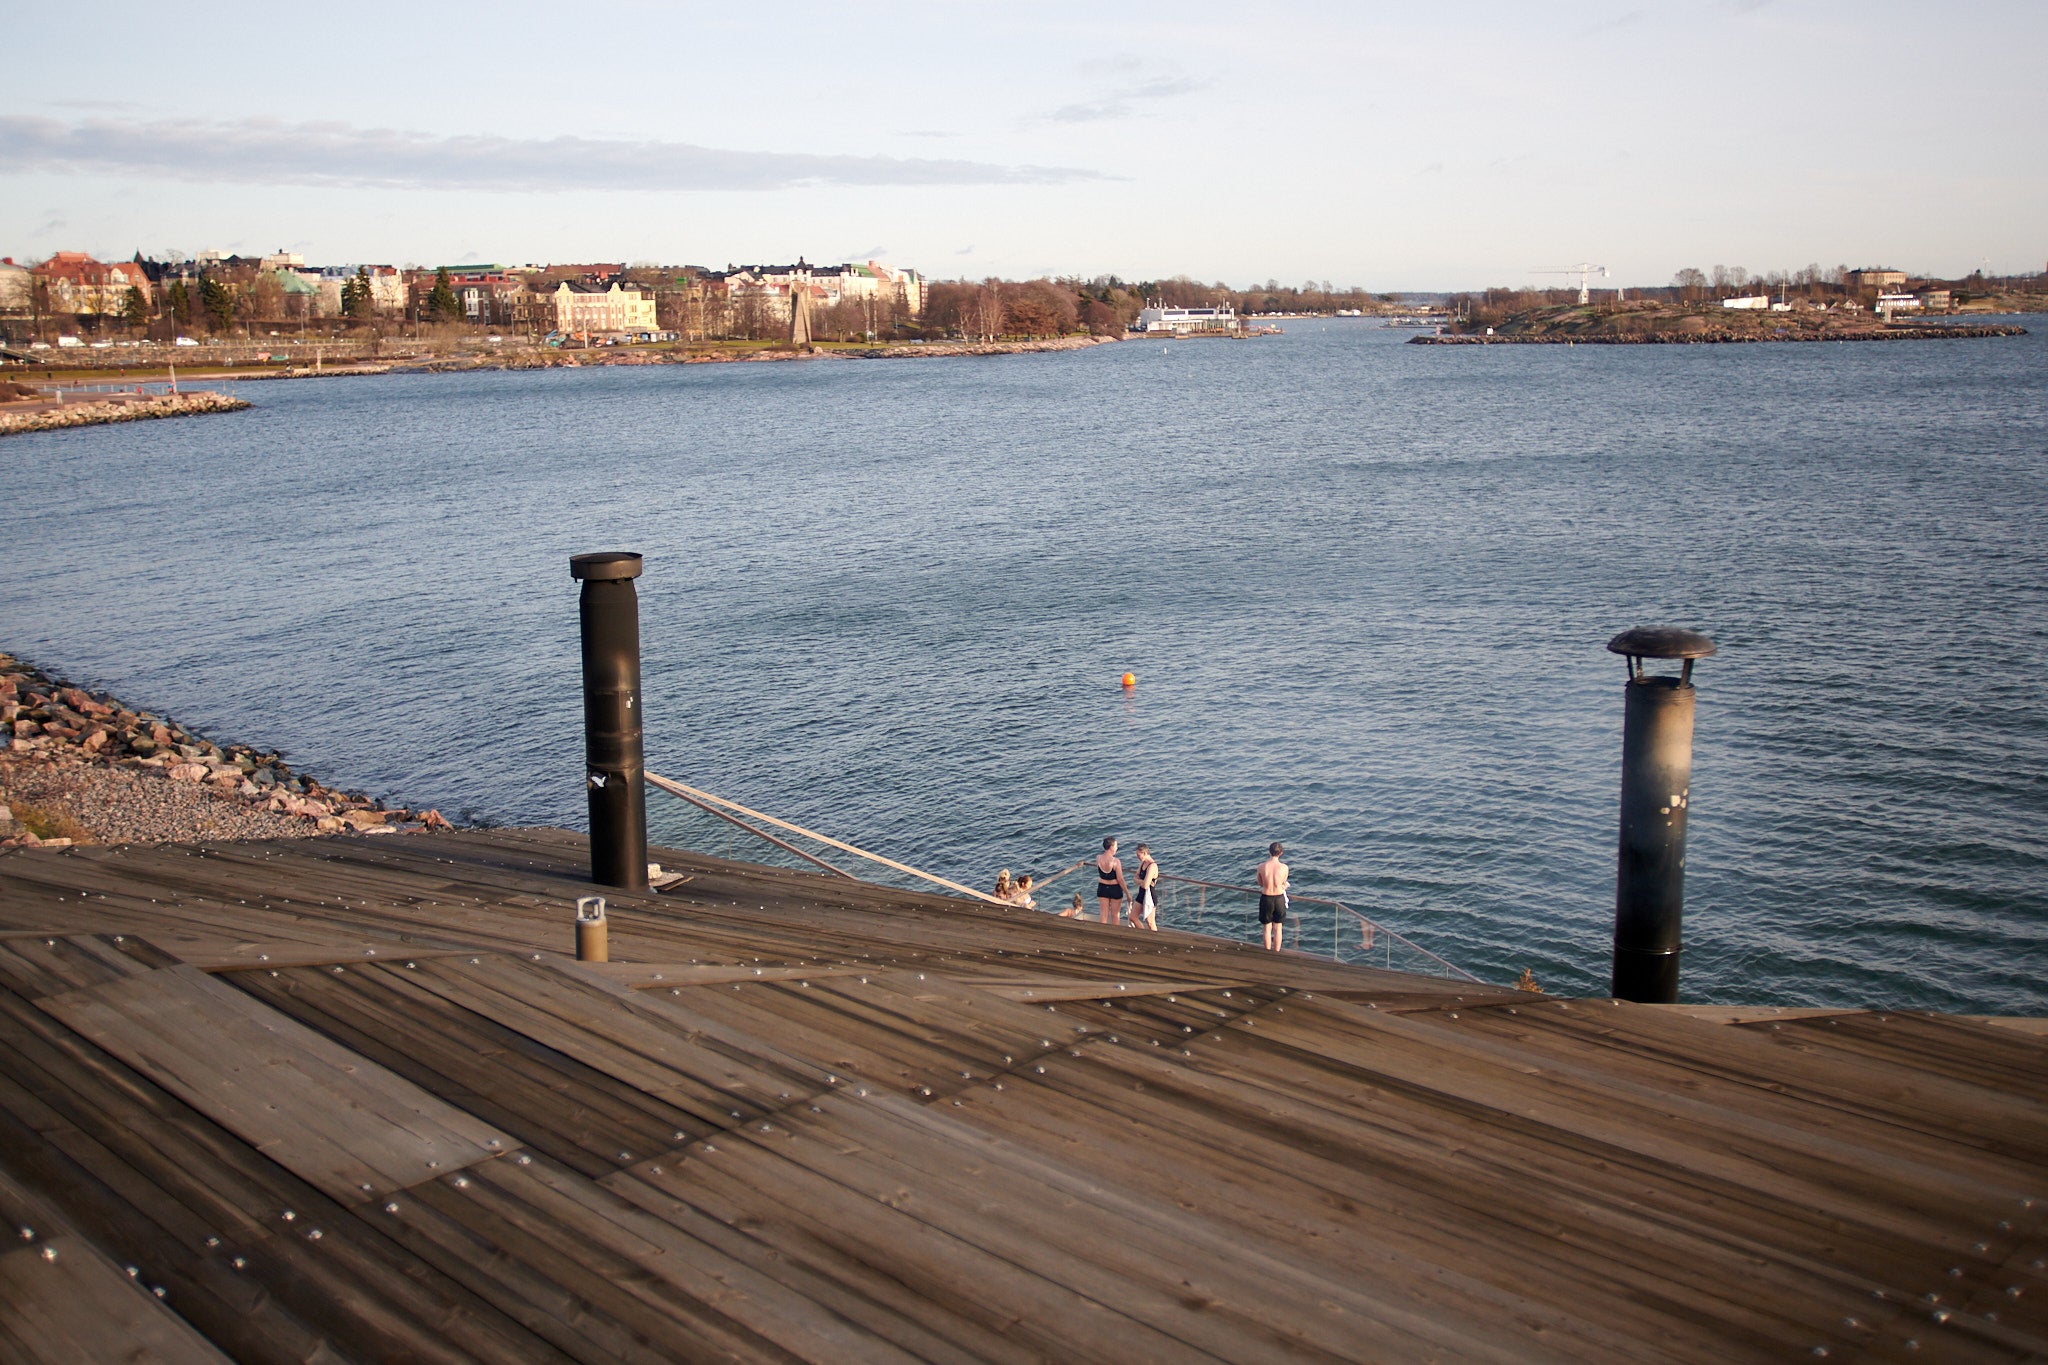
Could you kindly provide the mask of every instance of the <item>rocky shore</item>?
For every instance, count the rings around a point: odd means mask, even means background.
[[[173,395],[112,395],[101,401],[22,405],[23,410],[0,409],[0,436],[83,426],[245,410],[251,406],[247,401],[208,391]]]
[[[1881,341],[1999,337],[2027,335],[2027,328],[2013,324],[1934,324],[1808,332],[1790,331],[1779,333],[1709,329],[1689,332],[1650,332],[1641,334],[1540,332],[1536,333],[1457,334],[1415,336],[1408,340],[1411,345],[1681,345],[1796,342]]]
[[[386,834],[449,826],[437,811],[390,808],[360,793],[340,792],[290,768],[277,753],[234,744],[222,746],[161,716],[128,707],[112,696],[74,687],[8,655],[0,654],[0,724],[7,736],[0,758],[0,847],[295,837],[351,833]]]

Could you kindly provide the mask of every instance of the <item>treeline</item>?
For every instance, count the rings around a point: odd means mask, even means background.
[[[1676,271],[1669,286],[1615,288],[1611,286],[1592,288],[1590,305],[1597,313],[1658,304],[1670,306],[1703,306],[1734,297],[1767,294],[1775,299],[1821,307],[1849,302],[1871,307],[1879,290],[1856,281],[1847,265],[1824,267],[1815,262],[1802,268],[1755,274],[1740,266],[1687,267]],[[1514,315],[1538,309],[1577,303],[1576,287],[1528,289],[1501,286],[1450,296],[1450,311],[1470,327],[1494,326]],[[1956,280],[1909,275],[1908,289],[1947,288],[1958,305],[1986,297],[2048,294],[2048,275],[1987,276],[1980,271]]]
[[[1337,289],[1327,281],[1286,287],[1271,279],[1265,285],[1236,290],[1223,282],[1205,284],[1184,275],[1162,280],[1127,282],[1111,274],[1092,278],[1065,277],[1012,281],[998,279],[939,281],[929,283],[922,332],[932,336],[956,335],[974,338],[1041,337],[1083,332],[1118,336],[1134,322],[1143,308],[1154,303],[1170,307],[1231,307],[1240,314],[1331,313],[1341,310],[1378,311],[1395,303],[1393,295],[1376,295],[1361,288]]]

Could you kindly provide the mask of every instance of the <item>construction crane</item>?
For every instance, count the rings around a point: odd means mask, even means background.
[[[1609,277],[1609,269],[1603,265],[1582,263],[1569,268],[1550,270],[1531,270],[1532,274],[1556,274],[1568,276],[1577,275],[1579,279],[1579,291],[1578,302],[1582,305],[1590,303],[1590,295],[1587,281],[1596,271],[1601,278]]]

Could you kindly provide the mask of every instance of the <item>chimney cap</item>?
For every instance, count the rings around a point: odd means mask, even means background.
[[[1715,642],[1702,633],[1677,627],[1639,627],[1621,632],[1606,644],[1607,651],[1633,658],[1649,658],[1690,660],[1712,656],[1718,650]]]
[[[572,556],[570,566],[572,578],[580,580],[612,581],[633,579],[641,575],[644,557],[638,552],[609,551],[588,553]]]

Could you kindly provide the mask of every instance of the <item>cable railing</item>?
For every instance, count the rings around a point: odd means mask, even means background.
[[[725,859],[733,858],[838,879],[852,879],[930,893],[935,890],[992,904],[1018,904],[676,781],[648,772],[648,786],[676,801],[648,823],[656,842]],[[1349,964],[1478,983],[1479,978],[1338,899],[1295,894],[1290,899],[1288,947]],[[1155,893],[1159,924],[1166,928],[1240,941],[1258,939],[1258,888],[1162,872]],[[1034,880],[1029,892],[1039,910],[1054,913],[1070,908],[1072,890],[1082,892],[1080,917],[1093,922],[1099,913],[1089,885],[1061,885],[1078,873],[1093,869],[1093,857],[1084,857]],[[862,864],[859,876],[847,869],[856,859]]]

